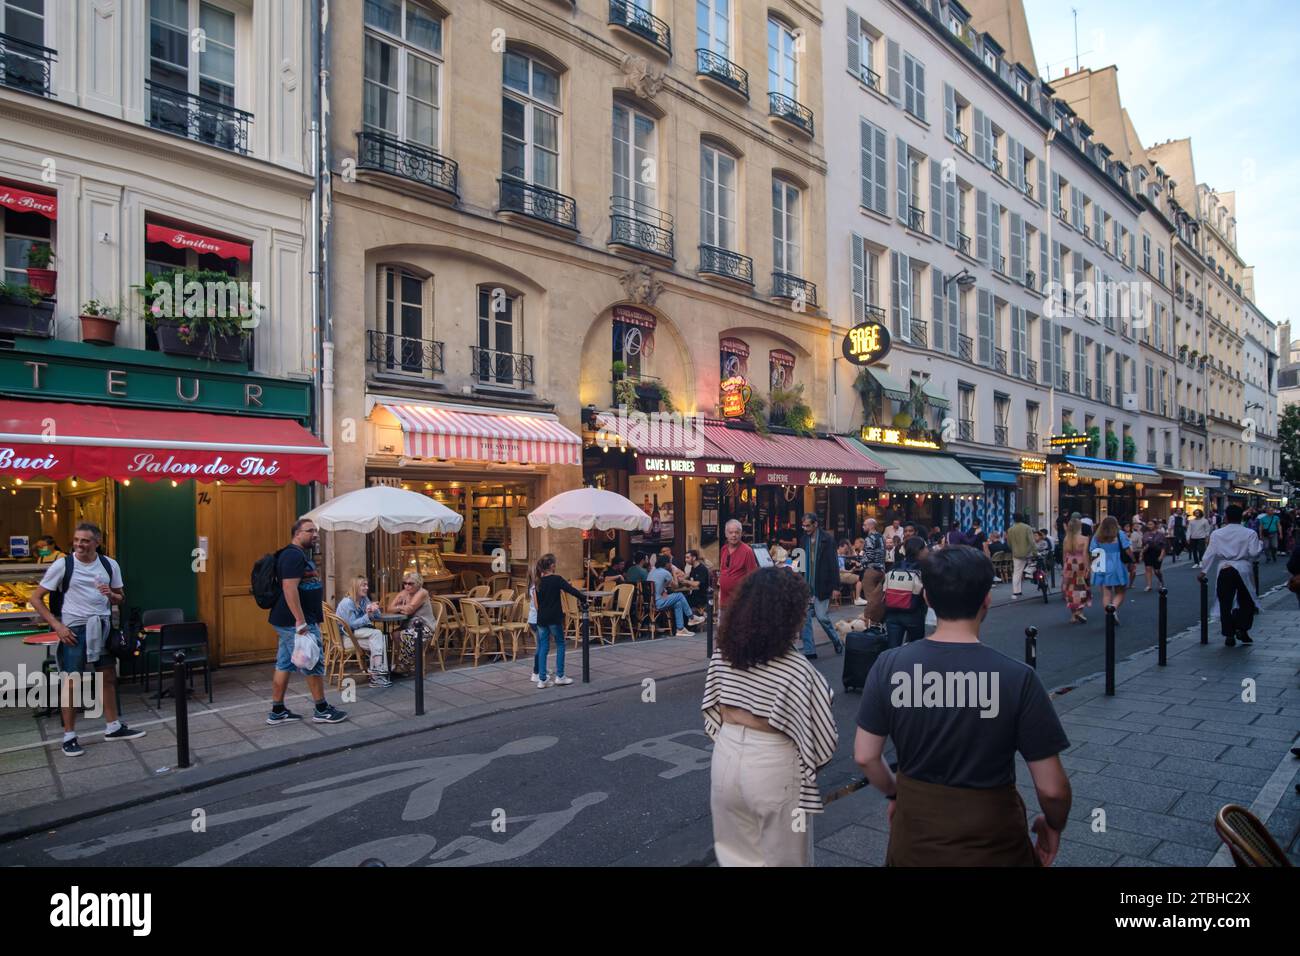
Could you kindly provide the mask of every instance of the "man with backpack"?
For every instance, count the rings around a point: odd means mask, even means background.
[[[928,554],[926,540],[915,535],[904,542],[901,560],[884,577],[884,620],[888,648],[899,647],[905,642],[924,639],[927,604],[922,596],[923,588],[919,564]]]
[[[72,538],[73,554],[58,558],[51,564],[29,600],[34,610],[59,637],[56,655],[63,688],[63,754],[72,757],[83,755],[75,730],[76,711],[72,705],[71,683],[90,667],[103,675],[103,684],[100,690],[106,722],[105,739],[112,741],[135,739],[146,735],[145,731],[131,729],[118,719],[116,699],[116,661],[104,646],[110,635],[112,607],[124,602],[123,583],[120,567],[114,560],[98,553],[103,534],[98,526],[84,521],[76,527]],[[50,594],[50,607],[43,599]]]
[[[817,657],[813,633],[813,623],[814,617],[829,637],[837,655],[843,653],[843,645],[834,629],[829,617],[829,599],[839,583],[838,571],[839,567],[834,538],[820,529],[818,516],[813,513],[806,513],[802,521],[804,536],[801,542],[804,552],[804,574],[812,596],[802,632],[803,650],[806,657],[813,660]]]
[[[1258,532],[1264,547],[1268,553],[1268,563],[1276,563],[1279,541],[1280,519],[1275,508],[1268,507],[1258,520]]]
[[[313,722],[336,723],[346,720],[348,714],[326,703],[324,687],[324,655],[320,625],[323,620],[323,585],[309,553],[315,547],[319,533],[312,519],[301,518],[293,524],[291,543],[274,555],[268,555],[259,560],[253,571],[253,590],[259,606],[266,607],[273,593],[274,601],[267,619],[277,632],[279,643],[272,688],[272,709],[265,722],[272,725],[301,721],[302,717],[287,709],[284,702],[290,674],[299,669],[293,662],[296,641],[302,638],[315,642],[317,654],[315,664],[304,671],[308,688],[315,704]],[[268,560],[273,562],[273,572],[268,566]]]

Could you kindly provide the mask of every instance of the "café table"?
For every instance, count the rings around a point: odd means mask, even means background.
[[[494,624],[499,624],[502,616],[506,609],[514,607],[516,602],[512,600],[471,599],[476,606],[486,611],[490,621]]]
[[[411,620],[411,616],[399,613],[390,613],[386,612],[369,616],[371,622],[384,628],[388,643],[388,650],[387,660],[391,662],[397,660],[397,653],[399,649],[400,633],[404,625]]]

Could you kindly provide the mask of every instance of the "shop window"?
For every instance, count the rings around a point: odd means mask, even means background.
[[[368,129],[387,134],[399,140],[438,150],[440,143],[440,101],[442,62],[442,20],[433,10],[412,0],[368,0],[365,4],[364,125]]]
[[[520,354],[517,350],[522,348],[521,297],[501,287],[484,285],[478,289],[478,336],[474,359],[475,373],[480,383],[512,388],[532,383],[531,357]]]
[[[741,340],[733,338],[724,338],[720,343],[720,379],[724,381],[738,376],[743,377],[748,377],[748,360],[750,352],[749,346]]]
[[[422,493],[461,515],[464,520],[459,532],[444,534],[420,534],[407,532],[400,535],[397,576],[390,574],[389,587],[395,590],[402,571],[418,570],[427,580],[445,566],[444,558],[491,556],[494,549],[505,548],[512,562],[523,562],[529,559],[527,512],[536,505],[534,483],[485,480],[419,481],[407,478],[401,486],[405,489]],[[392,561],[386,556],[381,555],[381,561]]]
[[[251,271],[251,245],[242,241],[216,236],[204,228],[149,219],[146,223],[145,240],[145,274],[143,286],[151,290],[157,283],[172,283],[177,273],[183,273],[181,283],[193,281],[206,284],[213,282],[224,283],[230,279],[239,282],[238,305],[247,309],[259,304],[256,289],[247,280]],[[146,349],[155,351],[158,347],[154,329],[146,326]]]
[[[612,325],[612,362],[622,362],[625,368],[624,377],[633,381],[637,381],[645,377],[646,362],[653,353],[654,341],[654,324],[652,316],[617,315],[617,310]]]
[[[54,244],[54,221],[36,213],[20,212],[5,207],[0,213],[0,233],[3,237],[3,282],[10,285],[27,285],[28,252],[34,246]],[[4,192],[4,185],[0,183],[0,193]],[[56,263],[49,268],[57,268]]]

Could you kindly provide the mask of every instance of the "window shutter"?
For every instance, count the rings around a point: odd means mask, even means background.
[[[1093,207],[1093,239],[1099,246],[1103,245],[1105,240],[1103,224],[1103,212],[1100,204],[1094,202]]]
[[[1070,186],[1070,204],[1071,202],[1070,215],[1071,225],[1077,230],[1082,231],[1081,213],[1082,203],[1081,194],[1077,187]]]
[[[955,91],[952,86],[944,83],[945,133],[948,139],[955,142],[957,138],[956,131],[956,114]]]
[[[980,289],[978,293],[978,359],[979,363],[987,366],[992,364],[993,336],[992,295],[988,290]]]
[[[898,312],[898,318],[900,326],[898,333],[900,338],[910,342],[911,336],[911,308],[912,298],[910,258],[904,254],[899,254],[899,288],[900,298]]]
[[[989,218],[990,232],[990,243],[989,264],[991,268],[998,272],[1002,271],[1000,264],[1001,254],[1001,214],[1002,208],[995,202],[990,202]]]
[[[931,324],[932,334],[931,347],[937,351],[945,351],[945,295],[942,272],[939,268],[931,266],[932,286],[932,320]]]
[[[1023,373],[1023,330],[1021,324],[1023,320],[1023,312],[1018,306],[1012,305],[1010,309],[1011,327],[1011,374],[1016,377],[1021,377]]]
[[[854,324],[860,323],[866,319],[866,257],[863,237],[856,235],[851,235],[852,251],[852,297]]]
[[[983,118],[983,122],[984,154],[982,158],[983,163],[991,169],[993,165],[993,156],[995,144],[992,128],[992,122],[991,117],[985,114]]]
[[[952,178],[943,184],[945,195],[945,225],[946,241],[949,246],[956,248],[957,244],[958,222],[958,210],[957,205],[959,200],[956,179]]]
[[[1046,177],[1046,165],[1043,159],[1036,160],[1038,182],[1037,191],[1037,198],[1040,203],[1046,205],[1047,201],[1046,196],[1046,190],[1047,186]]]
[[[1020,164],[1017,160],[1020,144],[1009,136],[1007,138],[1007,160],[1008,164],[1007,175],[1007,179],[1014,185],[1019,186]]]
[[[930,230],[932,237],[939,241],[943,241],[943,219],[944,215],[943,204],[943,187],[941,167],[939,161],[931,159],[930,164]]]
[[[978,109],[973,109],[973,122],[972,126],[974,141],[974,151],[973,155],[982,162],[986,162],[985,155],[985,148],[984,115],[982,111]]]
[[[900,292],[900,253],[891,251],[891,301],[890,305],[891,329],[894,335],[898,335],[900,327],[900,303],[901,299]]]
[[[909,224],[910,188],[910,179],[908,165],[908,146],[901,136],[896,138],[896,169],[897,181],[896,185],[897,219],[906,225]]]
[[[860,123],[860,172],[861,204],[868,208],[873,208],[874,200],[874,183],[873,178],[874,168],[874,139],[872,127],[863,119]]]
[[[1121,233],[1119,220],[1112,220],[1113,244],[1113,255],[1118,258],[1122,256],[1122,251],[1120,243]]]
[[[1052,280],[1058,283],[1062,282],[1062,248],[1060,242],[1052,242]]]
[[[1010,275],[1018,281],[1023,281],[1024,276],[1023,231],[1023,221],[1019,214],[1011,213],[1009,217],[1010,227]]]
[[[1130,268],[1134,267],[1136,262],[1135,243],[1135,236],[1131,232],[1128,236],[1128,255]]]
[[[898,43],[893,40],[887,40],[887,96],[897,104],[902,104],[901,51]]]
[[[1101,273],[1101,293],[1097,298],[1097,306],[1100,318],[1107,329],[1114,330],[1112,314],[1111,289],[1108,274]]]
[[[1039,232],[1039,273],[1038,278],[1040,290],[1045,287],[1048,281],[1048,271],[1049,267],[1048,254],[1048,244],[1046,231]]]
[[[915,113],[915,95],[914,62],[911,57],[903,55],[903,77],[904,107],[907,111]]]
[[[1039,322],[1041,345],[1041,364],[1042,382],[1049,385],[1054,385],[1056,381],[1054,358],[1054,350],[1052,332],[1052,322],[1044,316]]]
[[[989,203],[987,193],[981,190],[977,190],[977,259],[987,266],[989,262]]]
[[[1063,330],[1059,322],[1053,326],[1054,340],[1054,362],[1057,378],[1057,387],[1061,387],[1064,367]]]
[[[949,285],[947,292],[947,306],[948,328],[947,344],[949,353],[955,355],[959,353],[960,333],[959,288],[955,282]]]
[[[874,126],[872,130],[874,137],[874,163],[875,171],[873,179],[875,195],[874,209],[883,215],[887,215],[887,138],[883,129]]]
[[[914,86],[915,114],[923,121],[928,121],[926,107],[925,66],[917,60],[914,64]]]
[[[856,12],[850,9],[847,12],[847,68],[855,77],[860,79],[862,74],[860,58],[860,44],[861,32],[860,19]]]
[[[1051,207],[1054,215],[1060,215],[1061,211],[1060,194],[1060,175],[1057,173],[1052,173]]]

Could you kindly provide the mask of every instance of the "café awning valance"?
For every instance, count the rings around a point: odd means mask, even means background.
[[[192,249],[198,253],[215,255],[221,258],[234,258],[242,262],[251,262],[251,246],[247,244],[208,236],[164,225],[148,224],[146,228],[146,241],[163,243],[178,249]]]

